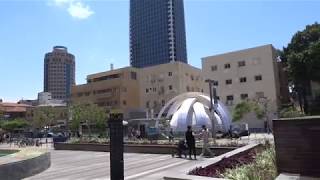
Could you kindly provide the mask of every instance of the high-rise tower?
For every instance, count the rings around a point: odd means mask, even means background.
[[[184,9],[183,0],[130,0],[130,62],[132,66],[140,68],[154,65],[167,63],[173,61],[178,61],[187,63],[186,38],[185,32]]]
[[[67,48],[63,46],[54,46],[52,52],[46,53],[44,60],[44,92],[50,92],[53,99],[58,99],[67,101],[69,99],[71,92],[71,86],[75,84],[75,58],[73,54],[68,53]]]

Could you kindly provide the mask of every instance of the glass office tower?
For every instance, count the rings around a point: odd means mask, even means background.
[[[183,0],[130,0],[130,60],[131,66],[139,68],[176,61],[187,63],[186,41]]]

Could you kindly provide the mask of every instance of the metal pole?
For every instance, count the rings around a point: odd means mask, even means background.
[[[210,112],[212,112],[213,107],[212,96],[212,84],[213,83],[209,82],[209,86],[210,96],[210,110],[209,108]]]
[[[110,170],[111,180],[123,180],[124,178],[124,168],[123,153],[124,149],[123,144],[123,115],[121,114],[110,114],[109,124],[110,132]]]
[[[209,85],[210,102],[210,110],[209,108],[210,114],[210,118],[212,125],[212,137],[214,140],[215,143],[215,129],[213,115],[213,96],[215,96],[215,92],[213,92],[213,86],[214,80],[207,79],[205,82],[207,82]]]

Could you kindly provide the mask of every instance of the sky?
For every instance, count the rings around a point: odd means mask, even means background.
[[[15,102],[21,99],[37,99],[37,93],[43,91],[43,61],[45,53],[52,51],[53,46],[62,45],[67,47],[69,52],[76,56],[76,84],[85,84],[86,75],[109,70],[112,62],[115,68],[129,66],[129,0],[94,0],[90,1],[80,0],[0,0],[0,99],[9,102]],[[184,0],[188,59],[189,64],[201,68],[201,58],[204,57],[272,43],[275,48],[281,49],[288,44],[295,33],[304,29],[306,25],[316,22],[320,22],[320,1],[314,0],[245,0]]]

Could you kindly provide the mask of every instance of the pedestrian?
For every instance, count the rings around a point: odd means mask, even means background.
[[[141,138],[141,134],[139,130],[136,130],[136,137],[139,141]]]
[[[194,159],[196,159],[196,155],[195,140],[194,134],[192,130],[191,126],[187,126],[187,130],[185,134],[185,136],[189,152],[189,158],[192,159],[191,156],[192,152],[194,156]]]
[[[169,143],[172,142],[173,142],[174,138],[173,131],[171,127],[169,134]]]
[[[207,151],[210,155],[212,158],[214,155],[214,154],[209,148],[209,132],[205,125],[202,125],[202,130],[200,134],[200,136],[203,142],[202,153],[201,152],[200,156],[204,156],[205,152]]]

